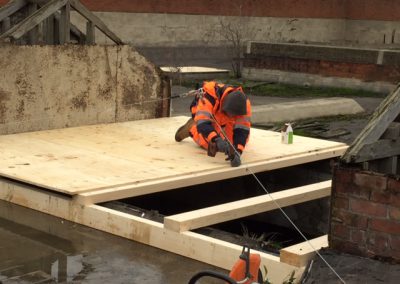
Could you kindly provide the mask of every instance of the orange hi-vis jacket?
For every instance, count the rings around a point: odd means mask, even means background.
[[[251,106],[250,101],[247,97],[246,104],[247,113],[245,115],[229,116],[221,110],[221,106],[226,95],[233,91],[239,90],[243,92],[242,87],[233,87],[228,85],[220,84],[213,82],[204,82],[203,87],[204,94],[196,97],[191,106],[192,117],[194,118],[195,124],[190,128],[190,133],[194,141],[203,148],[207,149],[210,141],[218,136],[224,139],[225,137],[222,132],[220,126],[222,128],[227,137],[238,151],[242,153],[249,138],[251,123]]]

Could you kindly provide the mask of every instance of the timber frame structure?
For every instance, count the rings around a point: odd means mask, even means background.
[[[78,0],[12,0],[4,6],[0,8],[0,41],[16,43],[21,42],[31,44],[65,44],[73,42],[84,44],[95,44],[95,28],[100,30],[116,44],[120,45],[123,44],[122,40],[117,36],[95,15],[89,10]],[[70,20],[70,16],[71,10],[75,10],[87,20],[86,28],[86,32],[82,32],[79,28],[72,24]],[[26,40],[20,40],[25,36]],[[23,18],[24,14],[27,17]],[[21,19],[20,12],[23,19]]]
[[[330,180],[222,204],[197,210],[166,216],[163,223],[143,218],[103,206],[103,202],[160,192],[249,174],[249,171],[256,173],[338,157],[348,148],[346,144],[298,136],[292,145],[281,144],[280,133],[252,128],[252,139],[243,157],[244,165],[237,168],[230,167],[222,156],[208,159],[205,153],[190,141],[176,143],[173,138],[175,127],[187,121],[187,117],[164,118],[13,134],[0,136],[0,151],[4,158],[0,162],[0,199],[19,205],[175,253],[229,270],[242,250],[241,246],[200,234],[190,230],[277,209],[277,205],[284,207],[329,196],[331,188]],[[259,251],[263,263],[268,269],[268,279],[275,283],[282,283],[294,270],[296,279],[300,279],[305,266],[314,255],[313,249],[306,242],[282,249],[279,256]],[[327,246],[327,235],[309,241],[318,249]]]
[[[364,170],[369,170],[385,174],[400,174],[400,167],[398,163],[398,156],[400,156],[400,83],[382,102],[374,112],[365,128],[361,132],[351,145],[341,159],[344,163],[351,164],[361,164]]]

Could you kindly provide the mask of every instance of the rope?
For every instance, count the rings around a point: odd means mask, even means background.
[[[301,236],[310,246],[313,250],[329,268],[337,277],[341,282],[345,284],[346,283],[342,278],[335,270],[319,252],[301,231],[298,227],[285,212],[267,189],[262,183],[256,175],[250,168],[245,165],[244,166],[246,167],[246,171],[250,172],[250,174],[254,177],[257,182],[267,194],[271,200],[272,200],[275,205],[281,212],[284,216]],[[234,150],[236,154],[240,156],[240,154],[234,147],[229,139],[227,139],[227,136],[225,132],[221,126],[217,121],[213,114],[213,119],[216,124],[226,139],[225,139],[230,145]]]
[[[251,169],[246,166],[246,170],[252,175],[262,188],[265,191],[276,206],[295,229],[310,246],[314,251],[321,259],[330,269],[337,277],[342,283],[346,283],[334,269],[319,252],[301,231],[284,211],[266,188]],[[142,105],[148,103],[152,103],[167,100],[187,97],[185,96],[195,95],[195,92],[189,92],[184,94],[176,95],[172,96],[168,98],[160,98],[142,101],[125,105],[123,106],[127,106]],[[214,121],[221,131],[226,138],[228,137],[223,129],[217,121],[213,115]],[[226,140],[234,150],[236,154],[240,155],[239,153],[228,139]],[[107,111],[114,110],[114,107],[103,108],[103,111]],[[24,121],[20,121],[18,122],[12,122],[5,124],[8,125],[18,124]],[[41,121],[46,119],[38,119],[28,120],[31,121]],[[48,117],[46,118],[48,121]]]

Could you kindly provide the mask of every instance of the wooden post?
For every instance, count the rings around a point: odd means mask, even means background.
[[[397,173],[398,163],[398,156],[392,156],[381,160],[379,164],[379,169],[381,173],[395,174]],[[398,122],[392,122],[386,130],[382,136],[382,139],[389,139],[394,141],[400,137],[400,123]]]
[[[28,32],[29,44],[33,45],[38,43],[38,34],[39,28],[40,27],[36,26]],[[38,6],[36,3],[30,3],[28,6],[28,14],[30,15],[34,14],[37,10]]]
[[[92,45],[95,44],[95,26],[93,22],[89,20],[86,24],[86,44]]]
[[[45,20],[44,25],[44,40],[47,44],[52,45],[55,43],[54,40],[54,34],[55,32],[54,27],[55,23],[55,19],[53,15],[51,15]]]
[[[59,30],[60,44],[70,43],[70,9],[71,7],[69,2],[67,2],[63,8],[61,10],[61,16],[59,24]]]

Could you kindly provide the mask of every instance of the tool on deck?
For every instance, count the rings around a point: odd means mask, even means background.
[[[226,281],[230,284],[256,284],[263,283],[263,279],[262,274],[260,268],[261,259],[260,254],[250,253],[250,248],[245,245],[242,250],[241,254],[231,270],[228,276],[224,274],[218,272],[212,271],[203,271],[196,274],[189,280],[188,284],[194,284],[201,278],[205,277],[209,277],[218,279]]]

